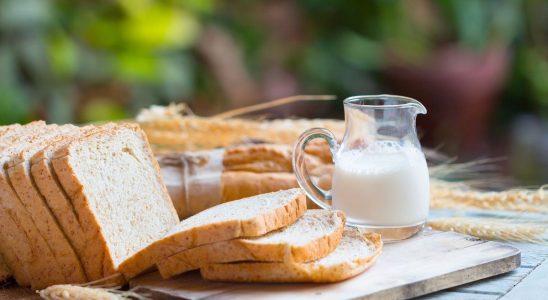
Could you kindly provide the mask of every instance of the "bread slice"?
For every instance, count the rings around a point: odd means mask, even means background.
[[[34,128],[30,128],[18,136],[0,152],[0,164],[2,167],[0,173],[0,204],[5,215],[15,223],[3,222],[5,218],[1,218],[1,223],[8,227],[2,228],[2,232],[9,240],[11,248],[21,260],[21,264],[26,271],[30,278],[31,287],[36,288],[41,288],[48,285],[67,281],[44,236],[42,235],[34,222],[33,218],[25,208],[15,191],[5,168],[7,163],[16,155],[23,150],[38,143],[42,143],[50,137],[58,134],[63,131],[72,130],[73,126],[65,127],[59,127],[55,125],[51,125]]]
[[[5,209],[0,208],[0,232],[0,242],[1,244],[0,249],[3,258],[10,270],[11,270],[16,281],[21,286],[30,286],[29,262],[32,258],[31,246],[27,237],[22,229],[21,230]],[[24,248],[22,252],[18,252],[20,248]]]
[[[54,170],[63,188],[71,200],[74,208],[82,221],[81,227],[93,229],[96,233],[96,238],[99,242],[98,246],[94,244],[89,247],[98,247],[93,253],[104,253],[103,266],[103,275],[107,276],[118,272],[119,265],[135,253],[162,237],[179,222],[177,215],[159,173],[159,167],[153,156],[144,133],[135,125],[125,124],[73,141],[55,153],[51,161]]]
[[[6,262],[3,256],[4,256],[3,251],[0,245],[0,282],[4,281],[13,276],[13,272],[12,271]],[[21,128],[21,124],[12,124],[14,125],[0,126],[0,144],[4,136],[10,132],[14,132]],[[16,263],[18,263],[18,259],[11,253],[9,253],[6,255]],[[6,252],[11,252],[12,249],[6,249]],[[3,244],[2,238],[0,236],[0,242]],[[0,231],[0,235],[2,235]]]
[[[7,265],[12,271],[17,283],[21,286],[26,286],[30,285],[30,278],[28,266],[32,257],[31,245],[23,229],[19,227],[13,218],[3,206],[4,202],[0,192],[0,251]],[[0,144],[0,156],[13,144],[27,142],[32,138],[32,134],[45,130],[47,125],[42,121],[35,121],[23,126],[17,124],[8,126],[1,127]]]
[[[19,239],[26,241],[24,234],[16,225],[6,211],[0,208],[0,248],[1,258],[6,266],[6,268],[1,268],[5,271],[10,270],[20,286],[26,286],[30,284],[29,278],[26,269],[16,251],[12,247],[14,242],[12,238]],[[18,139],[28,131],[34,128],[45,127],[45,122],[33,122],[25,126],[16,124],[0,127],[0,151],[10,145],[14,140]]]
[[[201,274],[204,279],[214,281],[249,282],[335,282],[344,280],[360,274],[370,267],[381,253],[382,241],[379,234],[364,234],[355,229],[346,229],[341,241],[337,248],[330,255],[315,261],[304,263],[274,263],[256,262],[213,264],[201,268]]]
[[[40,195],[45,201],[72,245],[80,258],[84,270],[89,281],[94,281],[103,277],[103,252],[98,252],[99,247],[92,245],[100,242],[95,237],[97,232],[89,227],[82,226],[83,222],[76,213],[71,201],[66,194],[53,171],[51,164],[51,157],[57,151],[72,142],[85,137],[113,127],[113,123],[99,127],[93,126],[83,127],[72,135],[68,135],[60,142],[51,144],[35,154],[31,160],[31,170],[32,178]]]
[[[180,252],[161,261],[156,264],[163,278],[167,278],[214,263],[222,263],[242,261],[294,262],[306,262],[319,259],[331,253],[338,245],[343,233],[345,222],[345,215],[340,211],[315,209],[309,210],[293,224],[260,237],[236,239],[203,245]]]
[[[292,189],[255,196],[221,204],[203,211],[183,221],[169,231],[166,235],[149,246],[128,258],[119,268],[127,278],[131,278],[151,267],[156,263],[170,256],[187,249],[206,244],[242,237],[248,237],[261,236],[268,232],[290,225],[303,215],[306,209],[306,197],[300,189]]]
[[[69,125],[65,125],[55,131],[36,140],[26,148],[14,155],[11,160],[7,163],[7,172],[12,185],[25,209],[31,217],[38,230],[49,246],[53,253],[66,280],[66,283],[83,283],[88,281],[81,264],[80,260],[71,244],[60,227],[45,201],[35,186],[34,182],[30,173],[30,160],[33,155],[48,145],[60,143],[68,136],[79,133],[79,128]]]

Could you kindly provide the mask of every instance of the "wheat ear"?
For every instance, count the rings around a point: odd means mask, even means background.
[[[536,190],[522,189],[514,189],[497,192],[489,192],[472,189],[463,184],[455,183],[450,183],[432,180],[431,187],[431,206],[434,208],[473,208],[491,210],[502,210],[532,212],[548,212],[548,192],[546,191],[548,185],[543,186]]]
[[[513,220],[509,220],[489,218],[467,217],[451,217],[431,220],[427,224],[433,229],[443,231],[452,231],[475,236],[479,238],[491,240],[520,241],[524,242],[543,243],[547,242],[545,235],[547,231],[546,224],[534,223],[529,222],[521,223],[517,223]]]

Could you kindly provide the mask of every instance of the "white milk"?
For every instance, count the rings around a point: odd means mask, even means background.
[[[376,142],[365,149],[348,151],[340,154],[336,162],[333,180],[333,207],[345,212],[350,222],[373,226],[401,226],[414,225],[426,220],[429,207],[429,177],[427,165],[423,154],[411,145],[403,147],[391,142]]]

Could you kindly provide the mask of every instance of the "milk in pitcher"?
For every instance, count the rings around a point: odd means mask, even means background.
[[[389,141],[377,141],[363,149],[346,151],[340,154],[336,162],[332,188],[334,208],[339,209],[345,212],[349,222],[370,226],[410,226],[422,223],[426,220],[429,208],[429,177],[427,165],[423,154],[420,150],[408,143],[400,144]]]
[[[343,211],[347,217],[347,226],[358,227],[364,231],[380,233],[384,242],[395,242],[409,238],[423,230],[426,223],[429,206],[429,176],[425,158],[422,152],[415,125],[417,115],[427,113],[426,109],[419,101],[407,97],[392,95],[361,95],[344,99],[345,121],[345,132],[342,140],[326,128],[311,128],[300,135],[294,147],[293,158],[293,167],[296,179],[308,198],[321,208],[328,209],[334,208]],[[325,190],[317,186],[317,180],[312,179],[306,167],[306,144],[316,138],[325,139],[333,155],[334,171],[331,189]]]

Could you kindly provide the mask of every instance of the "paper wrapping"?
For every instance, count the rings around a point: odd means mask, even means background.
[[[215,205],[225,202],[265,193],[298,187],[292,168],[292,152],[290,146],[282,145],[260,144],[194,152],[186,152],[161,155],[157,157],[160,164],[163,178],[180,218],[185,218]],[[325,175],[325,170],[329,170],[330,162],[329,150],[325,146],[312,144],[307,151],[306,157],[311,175],[320,179],[320,175]]]
[[[210,207],[220,204],[223,198],[222,193],[221,177],[223,170],[223,163],[224,149],[215,149],[206,151],[190,152],[169,155],[160,157],[159,161],[162,166],[161,171],[163,177],[167,188],[176,209],[179,215],[184,217],[195,214]]]

